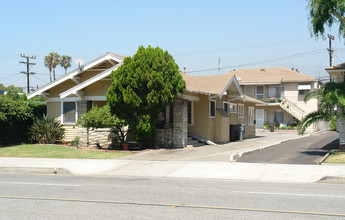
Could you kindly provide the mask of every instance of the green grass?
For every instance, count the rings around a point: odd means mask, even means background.
[[[104,151],[88,150],[75,148],[67,147],[56,145],[46,145],[30,144],[25,145],[20,145],[5,147],[0,147],[0,157],[21,157],[44,158],[64,158],[87,159],[112,159],[133,154],[128,152],[118,152]]]
[[[325,163],[345,163],[345,152],[337,152],[333,153],[328,157],[327,158],[324,162]]]

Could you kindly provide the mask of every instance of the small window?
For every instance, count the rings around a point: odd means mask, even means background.
[[[229,112],[229,103],[227,102],[223,102],[223,107],[224,111],[228,114]]]
[[[299,95],[304,95],[310,90],[297,90],[299,91]]]
[[[63,102],[63,123],[76,123],[76,102]]]
[[[209,109],[209,117],[215,117],[216,103],[216,101],[215,100],[211,100],[210,102]]]
[[[188,101],[187,115],[188,117],[187,119],[188,125],[193,125],[193,103],[192,101]]]
[[[230,112],[231,113],[236,113],[237,111],[237,104],[235,103],[230,103],[230,110],[229,108]]]
[[[248,110],[248,123],[249,125],[253,125],[254,123],[254,107],[249,107]]]
[[[93,101],[87,101],[87,112],[88,112],[92,109],[93,105]]]
[[[238,118],[244,118],[244,104],[238,104]]]
[[[254,93],[253,86],[244,86],[244,94],[246,95],[254,98]]]
[[[264,98],[264,86],[256,86],[256,99],[260,100]]]

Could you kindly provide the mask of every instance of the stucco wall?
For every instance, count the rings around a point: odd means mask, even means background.
[[[94,83],[85,88],[84,87],[85,96],[105,96],[108,90],[108,89],[111,85],[111,81],[109,80],[101,80],[99,81]]]

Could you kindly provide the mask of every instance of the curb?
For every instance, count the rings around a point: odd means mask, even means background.
[[[310,133],[299,137],[281,141],[268,145],[255,149],[247,151],[240,152],[236,153],[230,155],[229,161],[231,162],[235,162],[244,155],[258,151],[260,151],[266,148],[275,146],[276,145],[293,140],[296,140],[305,137],[307,137],[313,134],[314,133]]]
[[[33,167],[0,167],[0,173],[16,173],[35,174],[58,174],[71,175],[72,173],[67,170],[68,169],[60,168],[51,168]]]

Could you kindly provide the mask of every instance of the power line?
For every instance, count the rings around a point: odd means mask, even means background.
[[[30,81],[29,76],[36,73],[32,72],[30,72],[30,66],[32,65],[36,65],[36,63],[30,63],[30,59],[36,59],[36,56],[30,56],[32,57],[26,56],[23,54],[21,54],[21,57],[26,59],[26,61],[21,61],[18,63],[26,64],[27,66],[27,70],[26,72],[24,71],[19,72],[27,75],[27,91],[29,94],[30,90]]]
[[[231,68],[240,67],[251,65],[253,65],[270,62],[274,62],[283,60],[296,58],[299,57],[313,55],[324,51],[324,47],[323,49],[321,49],[310,51],[292,55],[276,58],[260,61],[249,63],[242,64],[230,66],[227,66],[219,68],[205,69],[201,70],[189,71],[186,73],[203,72],[210,71],[214,71],[220,69],[227,69]]]

